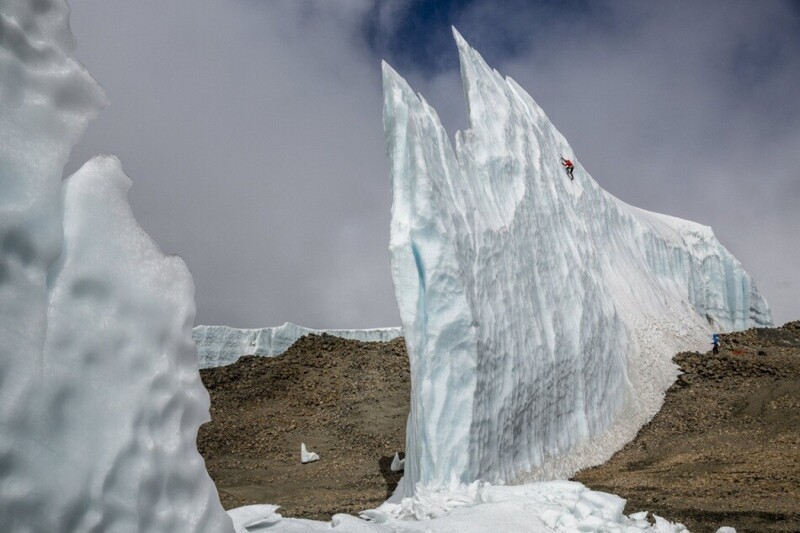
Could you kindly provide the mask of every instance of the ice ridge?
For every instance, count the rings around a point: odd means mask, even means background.
[[[209,368],[231,364],[244,355],[255,355],[269,357],[281,355],[295,342],[302,337],[311,334],[319,335],[326,334],[342,338],[370,342],[385,342],[402,335],[400,328],[347,329],[336,329],[322,330],[307,328],[286,322],[282,326],[250,329],[240,329],[227,326],[195,326],[192,333],[197,349],[200,368]]]
[[[407,431],[406,488],[412,491],[416,483],[483,480],[497,482],[566,477],[581,468],[604,461],[656,413],[677,372],[670,356],[680,350],[702,348],[712,330],[725,331],[771,324],[770,310],[749,275],[706,226],[631,207],[603,190],[584,169],[567,142],[536,103],[514,80],[500,76],[455,30],[470,128],[456,134],[454,148],[434,111],[392,68],[383,63],[384,121],[393,192],[390,251],[393,280],[411,365],[412,397]],[[560,165],[560,155],[576,162],[575,180],[571,182]]]

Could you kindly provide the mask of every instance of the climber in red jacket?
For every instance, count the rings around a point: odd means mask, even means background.
[[[574,173],[574,167],[573,163],[569,160],[562,157],[561,158],[560,157],[562,166],[564,166],[567,173],[571,180],[574,180],[573,171]]]

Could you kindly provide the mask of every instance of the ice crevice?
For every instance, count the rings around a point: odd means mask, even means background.
[[[483,479],[492,483],[564,478],[584,467],[602,462],[628,441],[656,413],[677,373],[670,356],[681,350],[704,348],[711,330],[724,331],[771,324],[770,309],[741,265],[717,240],[709,227],[632,207],[603,190],[585,170],[567,142],[534,100],[512,79],[502,77],[455,31],[470,127],[456,134],[454,148],[434,109],[388,65],[383,63],[385,132],[391,170],[393,197],[390,249],[394,285],[411,364],[412,398],[407,434],[406,489],[409,495],[417,484]],[[576,163],[575,181],[569,180],[559,163],[562,155]]]

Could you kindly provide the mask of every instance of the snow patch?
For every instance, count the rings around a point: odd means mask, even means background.
[[[604,531],[614,533],[652,532],[665,533],[682,533],[687,531],[683,525],[669,522],[654,515],[655,525],[647,521],[647,512],[626,516],[623,512],[625,501],[614,495],[590,490],[580,483],[564,481],[546,482],[515,486],[498,486],[482,483],[461,484],[455,481],[445,485],[419,487],[414,496],[402,499],[399,503],[386,503],[375,509],[362,512],[362,519],[346,515],[335,515],[330,523],[286,518],[275,520],[276,515],[271,508],[265,511],[270,523],[268,531],[285,532],[303,531],[307,532],[337,530],[351,532],[412,532],[457,531],[464,533],[484,533],[488,531],[512,531],[518,533],[539,533],[589,531]]]
[[[394,472],[402,471],[404,468],[405,459],[400,459],[397,451],[394,456],[390,466],[390,470]]]

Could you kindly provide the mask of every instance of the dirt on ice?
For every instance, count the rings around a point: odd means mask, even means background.
[[[326,520],[340,512],[352,514],[381,504],[393,490],[400,476],[388,469],[394,452],[403,450],[410,392],[408,362],[402,338],[388,343],[368,343],[314,335],[300,339],[283,355],[275,358],[245,357],[233,365],[200,371],[210,395],[212,421],[201,428],[197,442],[226,509],[254,503],[278,503],[282,515]],[[777,329],[755,329],[723,336],[720,354],[681,353],[674,357],[684,373],[667,393],[664,407],[636,438],[604,465],[580,472],[575,478],[593,489],[612,492],[628,499],[626,514],[646,509],[697,532],[714,531],[723,524],[735,527],[738,531],[800,531],[800,321]],[[320,462],[300,464],[300,442],[321,456]]]

